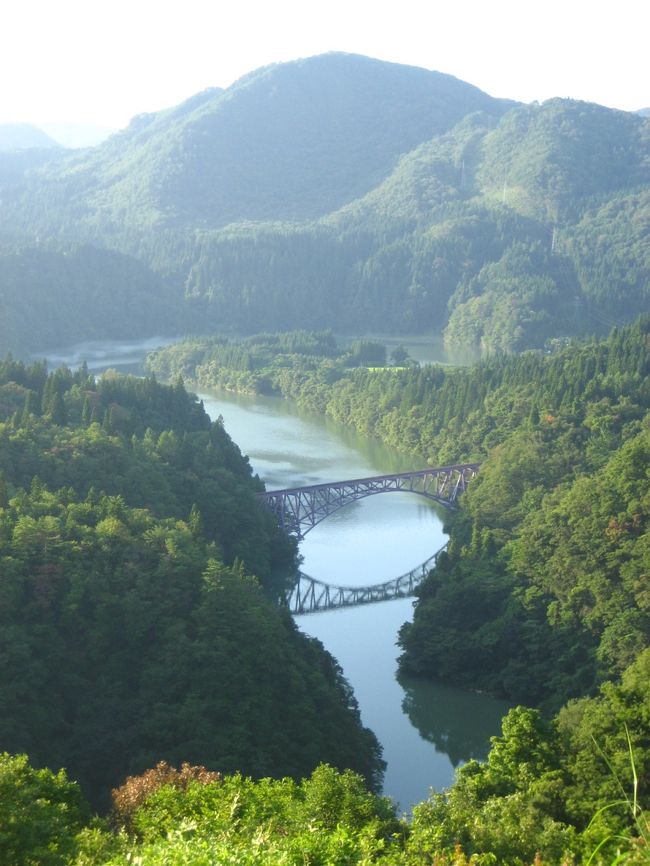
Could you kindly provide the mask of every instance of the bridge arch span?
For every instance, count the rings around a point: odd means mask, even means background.
[[[456,501],[479,470],[479,463],[471,463],[400,473],[265,492],[257,495],[275,514],[279,524],[289,533],[301,539],[313,528],[333,513],[346,505],[367,497],[390,492],[406,492],[418,494],[449,508],[455,507]]]

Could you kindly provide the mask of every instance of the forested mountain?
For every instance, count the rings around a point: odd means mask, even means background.
[[[88,154],[73,159],[57,173],[49,176],[38,194],[55,196],[66,191],[63,213],[70,218],[80,206],[88,210],[89,221],[100,218],[100,229],[109,233],[128,227],[139,230],[151,224],[186,228],[214,228],[235,222],[267,220],[296,220],[320,217],[373,188],[394,166],[399,156],[433,135],[451,127],[467,113],[478,110],[503,111],[503,104],[469,85],[445,75],[344,54],[335,54],[271,66],[245,76],[225,91],[211,88],[173,109],[135,118],[128,128]]]
[[[555,354],[534,353],[490,359],[470,368],[356,368],[321,335],[263,335],[233,347],[218,341],[187,341],[150,355],[151,368],[164,375],[187,374],[201,383],[277,393],[421,457],[432,466],[479,460],[482,469],[463,499],[463,513],[453,521],[450,549],[421,591],[413,622],[402,634],[406,671],[494,692],[522,702],[556,708],[568,698],[590,692],[602,679],[618,676],[650,642],[650,612],[647,595],[647,530],[650,520],[648,474],[650,459],[650,321],[647,317],[604,340],[572,345]],[[263,361],[273,345],[274,355]]]
[[[114,790],[110,826],[89,826],[76,786],[59,774],[31,769],[25,757],[0,756],[0,818],[13,817],[0,840],[0,853],[46,849],[51,865],[112,866],[131,861],[149,864],[336,864],[365,863],[380,866],[582,864],[647,866],[650,835],[650,603],[648,592],[650,501],[650,319],[645,318],[603,340],[578,341],[552,354],[528,352],[518,356],[490,358],[470,368],[358,367],[377,346],[364,340],[342,352],[328,333],[263,334],[238,343],[217,339],[188,341],[157,353],[150,362],[167,374],[182,369],[209,381],[274,389],[306,405],[435,461],[480,459],[481,469],[451,519],[449,549],[420,588],[413,623],[402,629],[403,667],[417,674],[507,694],[546,707],[546,713],[520,706],[510,710],[485,762],[470,761],[458,769],[454,784],[416,807],[410,820],[398,821],[391,803],[367,793],[358,777],[322,766],[298,784],[290,779],[252,780],[185,765],[178,770],[161,763]],[[25,540],[53,539],[52,496],[37,482],[8,508],[8,525],[19,503],[32,519],[13,528],[15,557],[24,554]],[[100,514],[94,531],[104,541],[120,519],[121,541],[133,526],[112,502],[89,498],[69,504],[65,527],[79,533]],[[41,571],[27,615],[53,607]],[[219,605],[229,605],[229,575],[218,571]],[[46,417],[57,411],[52,384],[41,397]],[[14,436],[38,419],[25,411],[13,421]],[[179,553],[184,526],[177,522],[174,551]],[[137,387],[155,395],[160,387],[150,381]],[[260,616],[250,633],[268,634]],[[73,595],[64,611],[74,622]],[[549,711],[574,695],[555,716]],[[192,620],[203,624],[202,608]]]
[[[22,184],[27,173],[48,163],[54,163],[59,160],[67,159],[67,152],[62,148],[36,147],[17,150],[0,151],[0,194],[5,195],[13,188]],[[9,237],[15,237],[14,227],[10,226],[8,232]],[[3,198],[2,201],[6,203],[7,199]]]
[[[640,115],[569,100],[523,105],[495,99],[447,75],[343,54],[331,54],[259,69],[224,90],[207,90],[173,109],[135,118],[129,127],[98,147],[40,164],[0,161],[0,236],[7,251],[45,244],[58,253],[81,243],[130,255],[168,282],[160,296],[173,304],[177,332],[331,327],[339,331],[444,333],[448,344],[494,351],[519,351],[558,336],[607,331],[612,324],[626,322],[647,308],[650,271],[648,220],[650,193],[650,121]],[[115,305],[113,316],[116,332],[128,314]],[[158,319],[165,316],[148,297],[147,308]]]
[[[159,760],[199,762],[221,770],[300,777],[324,760],[363,772],[373,786],[380,781],[382,766],[375,737],[361,726],[355,700],[335,661],[314,641],[303,636],[276,603],[277,595],[296,565],[294,546],[254,497],[262,486],[220,424],[211,422],[198,401],[186,393],[181,383],[169,388],[148,380],[107,375],[96,381],[85,370],[48,373],[41,363],[28,367],[10,360],[0,365],[0,748],[26,752],[38,763],[67,767],[96,805],[107,803],[110,791],[128,772],[139,772]]]
[[[76,785],[19,757],[0,754],[0,861],[48,866],[137,863],[353,863],[416,864],[647,863],[650,774],[650,476],[650,322],[644,317],[603,339],[553,339],[603,330],[647,310],[650,290],[650,120],[568,99],[524,106],[495,99],[451,77],[348,55],[334,54],[257,70],[224,91],[209,90],[168,111],[135,119],[126,131],[81,154],[39,148],[0,153],[0,353],[11,347],[18,354],[75,339],[149,336],[154,331],[211,333],[154,355],[149,364],[176,384],[26,365],[9,357],[0,366],[0,746],[43,765],[66,766],[97,806],[107,806],[109,787],[161,760],[206,764],[174,771],[164,762],[115,791],[111,826],[89,820]],[[449,549],[421,587],[413,622],[400,632],[403,670],[492,692],[542,708],[512,710],[485,764],[466,763],[452,788],[419,806],[411,823],[398,822],[391,805],[367,792],[356,775],[322,766],[300,783],[320,761],[359,771],[376,790],[382,767],[377,741],[361,725],[355,701],[336,663],[274,603],[296,565],[296,548],[255,500],[261,485],[234,444],[183,386],[179,371],[203,382],[281,394],[435,463],[478,460],[482,469],[451,520]],[[386,368],[380,346],[363,339],[339,351],[327,329],[443,333],[447,342],[491,353],[473,368],[409,367]],[[257,331],[290,326],[320,330],[231,341],[213,335],[217,330]]]
[[[59,249],[43,247],[0,251],[0,346],[4,352],[20,353],[43,351],[74,342],[82,336],[84,340],[103,339],[134,339],[146,334],[174,334],[177,327],[176,314],[172,288],[166,280],[132,257],[98,247],[73,245]]]

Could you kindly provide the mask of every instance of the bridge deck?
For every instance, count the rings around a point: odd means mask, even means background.
[[[441,467],[434,467],[408,472],[396,473],[269,491],[257,495],[274,512],[279,523],[286,531],[301,538],[323,520],[335,511],[357,500],[382,493],[399,491],[418,494],[451,508],[455,506],[456,500],[465,490],[469,482],[475,477],[479,467],[478,462]]]
[[[444,467],[431,467],[420,470],[374,476],[338,481],[328,482],[292,488],[277,489],[258,494],[258,497],[263,499],[271,495],[304,493],[329,489],[352,485],[362,485],[391,480],[397,481],[401,479],[406,481],[418,478],[424,478],[434,473],[443,473],[468,470],[474,472],[478,471],[481,463],[470,463],[466,464],[457,464]]]

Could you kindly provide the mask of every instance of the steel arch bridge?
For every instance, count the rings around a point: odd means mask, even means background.
[[[393,492],[407,492],[421,495],[450,508],[454,507],[457,499],[466,489],[469,483],[477,474],[480,464],[468,463],[409,472],[384,475],[259,493],[257,497],[270,508],[285,531],[301,539],[313,528],[337,510],[355,501],[377,494]]]
[[[298,572],[298,578],[295,584],[284,596],[284,603],[295,616],[391,600],[413,596],[416,588],[436,564],[440,555],[447,548],[446,544],[420,565],[397,578],[378,584],[362,587],[351,587],[331,585],[313,578],[302,572]]]

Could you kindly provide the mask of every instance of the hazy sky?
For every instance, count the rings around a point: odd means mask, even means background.
[[[630,111],[650,104],[650,62],[648,48],[650,4],[647,0],[413,0],[229,0],[45,0],[5,0],[0,20],[0,122],[72,122],[120,128],[134,115],[173,105],[209,86],[227,86],[244,73],[269,63],[294,59],[333,50],[352,52],[450,73],[494,95],[529,101],[559,96],[583,99]]]

